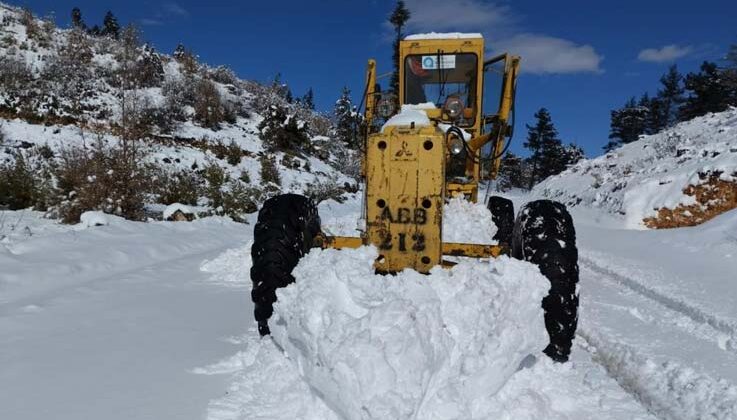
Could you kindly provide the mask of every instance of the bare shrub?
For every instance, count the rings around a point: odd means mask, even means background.
[[[75,148],[63,150],[60,155],[60,162],[56,172],[58,187],[64,199],[59,206],[59,213],[64,223],[77,223],[83,211],[96,210],[134,220],[142,220],[144,216],[144,201],[146,192],[150,190],[150,168],[142,164],[142,157],[135,148],[129,145],[110,147],[106,145],[102,139],[98,140],[92,148]]]
[[[218,128],[224,117],[224,112],[220,94],[214,83],[208,80],[204,79],[198,81],[195,88],[195,100],[193,105],[195,114],[193,118],[203,126],[209,128]]]
[[[341,187],[338,183],[336,179],[331,179],[327,180],[317,180],[313,183],[309,184],[303,193],[317,203],[330,199],[332,199],[341,203],[344,201],[343,194],[346,192],[344,187]]]
[[[33,77],[30,69],[25,62],[19,60],[13,57],[4,57],[0,62],[0,87],[2,87],[4,91],[17,94],[22,90],[26,88],[28,84],[32,81]]]

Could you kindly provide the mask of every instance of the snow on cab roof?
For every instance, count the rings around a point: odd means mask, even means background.
[[[478,38],[482,38],[482,35],[479,33],[461,33],[457,32],[447,33],[441,33],[431,32],[430,33],[407,35],[404,39],[407,40],[412,40],[435,39],[457,39]]]

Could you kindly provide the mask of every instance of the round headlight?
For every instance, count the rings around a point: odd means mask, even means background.
[[[383,118],[388,118],[392,116],[395,112],[396,106],[396,99],[392,96],[385,96],[380,99],[377,104],[377,113]]]
[[[450,135],[448,142],[448,148],[452,155],[457,155],[461,153],[464,149],[464,140],[454,135]]]
[[[464,107],[463,103],[460,98],[453,96],[454,97],[449,97],[446,101],[444,105],[444,110],[451,119],[456,119],[461,116],[463,111]]]

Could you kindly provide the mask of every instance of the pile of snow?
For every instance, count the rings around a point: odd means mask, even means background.
[[[458,32],[446,33],[441,33],[432,32],[428,33],[425,33],[408,35],[403,39],[408,40],[420,40],[443,39],[466,39],[483,38],[482,34],[478,33],[462,33]]]
[[[175,213],[180,212],[184,215],[190,215],[194,216],[195,212],[188,206],[180,203],[174,203],[167,206],[164,210],[162,216],[163,220],[168,220],[173,217]]]
[[[100,211],[88,211],[83,213],[80,217],[80,225],[85,227],[106,226],[109,224],[109,218],[110,216]]]
[[[431,123],[426,113],[424,110],[429,109],[433,109],[435,108],[434,104],[424,103],[425,104],[413,105],[402,105],[400,112],[391,117],[382,127],[381,132],[383,133],[387,127],[396,126],[410,126],[414,123],[414,127],[420,127],[429,126]]]
[[[443,212],[443,220],[442,237],[444,242],[448,242],[482,244],[494,244],[497,242],[493,238],[497,231],[497,228],[492,219],[491,212],[481,203],[475,203],[468,201],[463,197],[456,197],[451,199],[445,204]]]
[[[373,265],[377,252],[372,246],[353,250],[314,250],[302,259],[294,271],[296,283],[277,291],[278,301],[270,323],[274,340],[297,366],[304,379],[330,408],[346,419],[425,418],[448,419],[486,418],[495,415],[488,401],[519,368],[522,361],[531,354],[538,354],[547,342],[540,302],[550,285],[535,266],[504,257],[497,260],[462,262],[448,271],[437,266],[428,277],[408,269],[395,276],[375,275]]]
[[[639,141],[625,145],[601,157],[580,162],[559,175],[547,179],[535,187],[533,195],[556,199],[570,206],[583,205],[600,208],[614,214],[625,215],[627,228],[642,228],[643,218],[655,216],[658,208],[674,208],[681,204],[686,205],[695,204],[694,198],[683,193],[684,188],[690,185],[699,185],[702,181],[698,174],[721,173],[720,179],[737,182],[737,107],[721,113],[711,114],[688,121],[655,135],[645,136]]]

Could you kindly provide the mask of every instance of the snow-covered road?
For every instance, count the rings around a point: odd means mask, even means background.
[[[272,339],[260,340],[252,322],[248,271],[251,227],[216,218],[187,223],[134,223],[111,219],[110,225],[77,230],[53,225],[29,213],[24,221],[30,229],[3,233],[0,250],[0,419],[77,419],[81,418],[130,419],[337,419],[335,398],[321,394],[299,360],[288,358]],[[727,214],[701,227],[664,232],[622,230],[617,220],[603,218],[598,214],[575,211],[581,254],[581,323],[570,364],[551,364],[543,357],[527,358],[498,392],[482,404],[499,419],[537,418],[560,419],[737,419],[737,284],[733,283],[737,265],[737,214]],[[355,203],[321,205],[323,220],[334,231],[346,233],[353,228]],[[454,418],[437,411],[435,418]],[[355,418],[374,418],[365,412]]]

